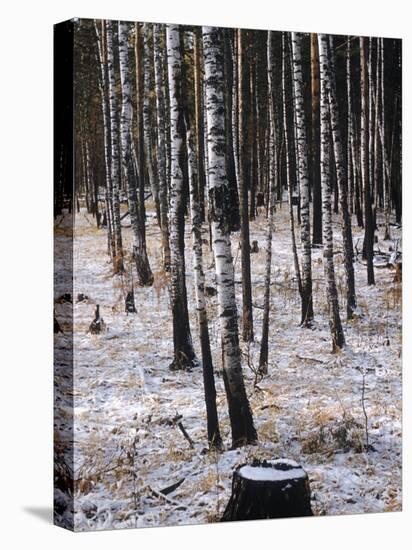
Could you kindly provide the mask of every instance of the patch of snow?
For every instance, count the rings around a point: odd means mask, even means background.
[[[238,470],[239,475],[247,479],[258,481],[282,481],[307,477],[303,469],[299,467],[298,468],[280,469],[276,467],[267,467],[259,466],[245,465]]]

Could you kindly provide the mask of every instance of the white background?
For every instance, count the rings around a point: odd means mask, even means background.
[[[411,402],[410,379],[411,337],[410,308],[405,307],[404,404],[404,513],[330,518],[282,520],[225,525],[149,529],[136,531],[72,534],[51,525],[52,481],[52,82],[52,24],[74,16],[184,23],[207,24],[270,29],[404,37],[404,209],[404,248],[409,258],[411,194],[408,188],[408,163],[411,145],[409,128],[411,33],[407,0],[270,1],[200,0],[184,1],[140,0],[26,1],[6,0],[1,6],[0,53],[1,58],[0,111],[1,149],[0,178],[0,354],[0,423],[0,541],[3,548],[122,548],[213,548],[233,547],[253,549],[257,544],[271,548],[332,548],[358,549],[405,548],[410,545],[411,521],[411,452]],[[409,263],[404,261],[404,288],[409,291]]]

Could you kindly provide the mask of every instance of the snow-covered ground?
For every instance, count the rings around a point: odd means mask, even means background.
[[[316,322],[314,330],[299,328],[300,302],[294,277],[286,203],[276,213],[271,304],[269,374],[255,386],[254,369],[258,364],[262,314],[265,249],[265,220],[262,214],[251,226],[251,240],[258,240],[260,252],[251,255],[256,342],[244,347],[244,375],[259,439],[258,445],[230,451],[230,428],[221,372],[216,297],[208,298],[211,340],[215,364],[219,419],[226,450],[220,454],[207,452],[205,410],[201,367],[190,372],[172,372],[167,368],[172,359],[172,326],[166,277],[161,268],[160,233],[150,211],[148,218],[148,251],[156,282],[149,288],[135,287],[137,314],[125,314],[124,295],[130,288],[130,257],[126,276],[112,276],[107,250],[106,230],[97,230],[93,219],[84,209],[76,216],[74,253],[75,293],[85,293],[90,299],[74,305],[74,370],[75,528],[81,530],[203,523],[219,520],[229,499],[233,467],[257,457],[271,460],[283,457],[297,461],[308,472],[312,494],[312,509],[317,516],[401,510],[401,284],[393,282],[394,269],[376,268],[376,287],[366,286],[366,266],[356,261],[356,282],[360,316],[350,323],[345,321],[343,297],[344,275],[341,253],[335,255],[341,311],[347,345],[343,353],[332,355],[326,308],[325,289],[321,249],[313,250],[314,307]],[[194,295],[190,230],[187,226],[186,259],[188,293],[192,333],[197,352],[200,357]],[[96,303],[109,330],[101,335],[86,334],[93,317]],[[240,258],[237,234],[233,236],[233,249],[238,283],[240,279]],[[177,414],[195,444],[192,449],[173,420]],[[131,235],[127,217],[124,222],[125,250],[130,251]],[[55,335],[57,347],[70,348],[68,335]],[[341,250],[341,226],[337,218],[335,226],[336,250]],[[383,241],[380,227],[378,246],[382,251],[394,246],[393,241]],[[370,451],[363,452],[366,434],[364,408],[367,416]],[[67,304],[56,304],[56,318],[63,318]],[[69,428],[70,413],[60,419],[59,429]],[[210,266],[212,259],[208,246],[204,244],[205,266]],[[181,484],[165,497],[160,491],[182,480]],[[65,366],[57,366],[56,375],[60,381],[65,379]],[[213,285],[213,269],[206,269],[207,284]],[[236,285],[239,309],[241,305],[241,284]],[[354,226],[354,243],[363,233]],[[393,237],[400,238],[399,230],[393,229]]]

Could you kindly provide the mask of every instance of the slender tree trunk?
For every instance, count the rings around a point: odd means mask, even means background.
[[[247,161],[247,144],[244,138],[244,131],[246,124],[246,114],[243,103],[245,94],[244,90],[247,85],[243,68],[244,57],[243,46],[242,30],[238,29],[237,43],[238,69],[238,106],[239,120],[238,124],[239,146],[239,196],[241,220],[240,236],[241,248],[242,272],[242,286],[243,308],[242,316],[243,322],[243,328],[242,335],[245,342],[253,341],[254,337],[253,332],[253,322],[252,299],[251,278],[250,255],[249,219],[248,212],[248,191],[247,182],[245,176],[245,165]]]
[[[113,198],[113,225],[116,243],[115,273],[119,273],[124,272],[123,248],[120,215],[120,161],[119,146],[118,117],[117,105],[115,75],[113,48],[113,37],[112,22],[106,19],[107,57],[108,83],[111,138],[111,175]]]
[[[319,113],[319,55],[318,51],[317,34],[311,33],[311,75],[312,115],[312,174],[313,196],[313,218],[312,241],[312,245],[322,245],[322,202],[320,176],[320,156]]]
[[[301,325],[307,327],[311,327],[313,319],[312,282],[310,229],[309,196],[308,160],[303,89],[303,80],[301,54],[301,43],[302,37],[300,33],[292,33],[293,74],[294,86],[296,121],[296,126],[298,157],[298,168],[300,189],[301,209],[301,232],[302,254],[302,310]]]
[[[381,86],[377,93],[380,93],[381,97],[380,137],[381,147],[381,157],[384,164],[385,165],[382,170],[382,178],[383,198],[385,217],[385,232],[384,239],[388,241],[391,237],[390,230],[390,179],[386,165],[388,164],[387,157],[388,159],[386,144],[385,101],[385,67],[384,58],[385,54],[384,45],[384,39],[380,38],[381,54]]]
[[[380,157],[381,150],[379,136],[380,118],[380,103],[381,99],[380,88],[380,71],[381,67],[380,60],[380,40],[376,39],[376,63],[374,89],[375,90],[374,99],[374,116],[375,122],[373,143],[374,147],[373,156],[373,168],[374,174],[373,176],[375,184],[375,208],[377,212],[378,206],[382,207],[382,178],[380,177],[382,166],[382,160]]]
[[[122,172],[122,178],[127,190],[128,202],[131,224],[133,235],[133,256],[135,263],[139,284],[143,286],[150,286],[153,282],[153,277],[146,251],[145,236],[142,232],[142,224],[139,218],[138,201],[136,185],[137,180],[141,186],[138,167],[136,161],[135,178],[131,178],[133,163],[132,128],[132,111],[131,78],[129,68],[129,56],[128,45],[129,31],[127,23],[119,22],[118,37],[119,35],[119,62],[121,82],[122,104],[120,122],[121,148]]]
[[[339,191],[339,197],[342,220],[342,229],[344,260],[346,281],[347,320],[353,319],[353,313],[356,307],[355,279],[353,261],[353,242],[351,220],[348,204],[348,190],[347,173],[342,148],[342,144],[336,87],[336,75],[333,57],[333,48],[332,37],[327,38],[325,34],[319,38],[319,45],[322,41],[322,49],[324,58],[323,63],[323,75],[328,93],[328,98],[332,136],[336,171],[336,181]]]
[[[353,214],[354,210],[354,197],[355,193],[354,182],[355,175],[354,164],[354,160],[352,152],[354,148],[354,138],[353,123],[352,102],[351,79],[351,37],[347,36],[346,57],[346,75],[347,97],[347,154],[346,158],[347,166],[347,174],[349,198],[349,205],[350,213]]]
[[[103,23],[100,30],[96,21],[94,21],[100,70],[99,75],[99,86],[101,98],[102,115],[103,123],[104,156],[105,164],[105,198],[107,225],[108,251],[113,263],[115,262],[116,248],[113,226],[113,211],[112,207],[113,203],[111,175],[111,156],[110,152],[111,148],[110,135],[110,120],[108,104],[108,89],[106,69],[107,65],[106,59],[105,36],[105,27]]]
[[[196,28],[194,31],[194,80],[195,92],[194,90],[195,102],[196,142],[198,163],[198,176],[199,188],[198,192],[200,213],[202,222],[205,221],[205,197],[206,183],[204,151],[204,135],[202,91],[202,80],[203,80],[200,57],[201,41],[201,34]]]
[[[288,122],[287,109],[288,101],[286,72],[288,65],[286,62],[286,33],[282,33],[282,92],[283,114],[284,137],[285,143],[286,165],[286,177],[288,189],[288,198],[290,225],[295,275],[298,286],[299,294],[302,300],[302,283],[298,255],[297,250],[294,219],[293,206],[293,188],[290,157],[291,157],[291,153],[289,145],[289,134],[288,130],[289,126]]]
[[[369,131],[368,138],[369,144],[368,148],[369,156],[369,183],[372,205],[372,212],[374,209],[375,184],[374,177],[374,127],[375,125],[373,103],[374,92],[373,71],[373,65],[372,61],[373,57],[373,39],[371,36],[368,41],[368,75],[368,121]]]
[[[156,215],[159,227],[162,228],[161,215],[161,209],[159,195],[159,184],[155,168],[155,158],[153,153],[152,140],[152,106],[151,97],[153,88],[153,84],[151,76],[152,72],[153,59],[152,52],[149,41],[149,36],[151,29],[151,25],[145,22],[143,26],[144,42],[144,83],[143,106],[143,132],[145,163],[156,211]]]
[[[170,238],[171,260],[170,272],[171,278],[170,287],[173,321],[174,347],[174,360],[170,366],[171,370],[184,369],[190,369],[197,364],[192,342],[189,322],[185,276],[184,235],[183,171],[182,166],[184,152],[185,128],[182,91],[182,67],[180,30],[178,25],[166,25],[170,107],[171,171],[170,196]]]
[[[229,222],[225,205],[229,197],[226,167],[225,123],[223,86],[222,47],[219,29],[212,27],[203,27],[203,41],[208,139],[209,200],[210,216],[212,227],[219,307],[219,313],[222,349],[223,374],[228,403],[233,447],[256,442],[257,436],[253,423],[253,419],[245,389],[242,371],[238,329],[238,317],[235,296],[233,263],[231,249]]]
[[[368,112],[368,101],[369,97],[368,88],[368,72],[366,56],[366,39],[360,36],[360,57],[361,79],[361,153],[362,177],[364,204],[365,232],[365,248],[367,264],[367,280],[369,286],[375,284],[373,261],[374,231],[374,225],[371,196],[370,191],[369,168],[369,135]]]
[[[197,152],[195,132],[189,127],[186,137],[187,141],[190,190],[190,203],[193,245],[193,259],[197,312],[202,355],[203,375],[207,420],[208,439],[210,448],[222,449],[222,440],[220,434],[216,401],[216,392],[212,357],[210,344],[205,296],[205,277],[203,269],[202,238],[202,222],[198,197],[199,191],[197,161]]]
[[[277,159],[275,141],[276,132],[275,129],[275,111],[273,101],[274,97],[273,52],[273,33],[269,30],[267,42],[268,76],[269,119],[269,146],[268,150],[269,172],[269,208],[267,224],[266,243],[266,262],[265,273],[263,314],[262,329],[262,334],[259,363],[259,369],[263,374],[267,374],[268,370],[268,353],[270,302],[270,290],[271,274],[272,252],[272,237],[274,222],[274,212],[276,193]]]
[[[255,60],[253,56],[253,46],[249,45],[248,65],[249,81],[249,91],[247,95],[248,100],[244,105],[248,112],[248,122],[246,136],[247,147],[248,169],[245,173],[249,182],[249,194],[250,198],[248,212],[250,220],[254,220],[256,216],[257,161],[257,133],[256,110],[256,90],[255,67]]]
[[[224,70],[226,118],[225,129],[226,127],[226,138],[227,154],[226,158],[227,166],[227,174],[230,193],[230,226],[231,231],[238,231],[240,227],[239,197],[237,183],[235,163],[233,139],[232,118],[232,104],[234,92],[233,81],[233,63],[230,34],[233,31],[230,29],[224,29]]]
[[[333,235],[330,174],[330,121],[334,122],[331,116],[336,107],[331,89],[331,65],[329,61],[328,38],[325,34],[318,34],[321,88],[320,101],[321,127],[321,174],[323,205],[323,235],[324,247],[323,251],[324,267],[327,290],[327,298],[329,313],[329,322],[332,339],[332,348],[334,352],[342,348],[345,342],[339,311],[339,306],[334,267],[333,254]],[[335,138],[334,142],[335,150],[337,143]]]
[[[163,85],[163,62],[162,31],[163,25],[157,24],[153,24],[154,59],[155,82],[156,94],[157,133],[158,168],[159,184],[159,198],[162,236],[163,260],[165,271],[170,271],[170,255],[168,213],[168,201],[166,143],[165,120],[165,111]]]

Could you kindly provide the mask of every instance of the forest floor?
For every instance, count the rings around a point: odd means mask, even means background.
[[[219,454],[207,452],[206,420],[201,367],[189,372],[172,372],[168,369],[173,353],[171,316],[166,276],[162,269],[160,233],[149,209],[147,234],[149,257],[156,282],[148,288],[135,287],[137,314],[125,314],[124,295],[131,288],[129,267],[125,277],[113,276],[107,252],[106,230],[97,230],[93,218],[83,208],[75,220],[75,293],[85,293],[90,299],[74,305],[74,357],[75,529],[83,530],[218,522],[229,499],[233,467],[254,457],[295,459],[308,473],[312,494],[312,507],[315,515],[332,515],[401,510],[401,408],[402,386],[401,361],[401,283],[394,282],[394,269],[376,268],[376,286],[366,285],[366,268],[359,259],[355,263],[359,315],[350,324],[345,320],[344,277],[341,249],[341,224],[335,221],[335,261],[343,324],[347,345],[343,352],[332,355],[321,249],[313,249],[314,308],[316,321],[313,330],[300,328],[300,302],[294,277],[287,203],[276,211],[276,227],[273,239],[273,262],[268,375],[254,385],[261,333],[265,255],[265,219],[262,213],[251,225],[251,239],[259,242],[259,252],[251,255],[255,330],[255,343],[243,347],[245,380],[259,439],[258,445],[231,450],[230,428],[221,370],[216,296],[208,298],[211,340],[216,376],[218,412],[225,451]],[[186,263],[189,306],[193,340],[199,359],[200,355],[194,296],[190,225],[186,226]],[[96,303],[108,328],[104,335],[87,334]],[[236,265],[236,288],[239,311],[241,307],[240,258],[237,233],[233,237],[233,254]],[[173,420],[178,413],[195,446],[191,447]],[[123,222],[125,250],[131,250],[131,233],[127,217]],[[395,241],[383,241],[383,228],[379,227],[377,248],[388,251]],[[181,485],[165,497],[159,491],[182,480]],[[213,260],[208,245],[204,244],[205,266],[209,267]],[[66,335],[55,335],[57,347],[69,345]],[[214,286],[212,269],[206,269],[207,285]],[[370,451],[365,453],[366,410]],[[400,229],[392,228],[392,238],[400,239]],[[354,226],[355,244],[363,232]],[[56,304],[57,318],[67,305]]]

